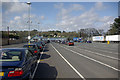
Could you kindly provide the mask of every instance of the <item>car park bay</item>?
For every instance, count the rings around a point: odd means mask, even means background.
[[[82,80],[88,80],[91,78],[94,80],[99,79],[114,80],[116,80],[118,77],[119,68],[118,67],[118,52],[117,54],[118,45],[116,44],[109,45],[105,44],[95,43],[87,44],[89,43],[79,43],[75,42],[74,46],[70,46],[53,42],[46,44],[39,60],[38,61],[38,66],[36,66],[36,70],[35,70],[33,75],[33,79],[46,78],[53,78],[55,79],[60,78],[64,79],[65,78],[78,78]],[[21,48],[23,45],[23,44],[19,44]],[[6,47],[8,46],[4,46],[2,47]],[[104,47],[101,46],[105,45],[104,46]],[[114,52],[115,50],[117,52]],[[112,51],[113,49],[114,51]],[[105,47],[107,48],[104,48]]]

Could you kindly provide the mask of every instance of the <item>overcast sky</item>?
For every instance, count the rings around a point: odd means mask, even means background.
[[[111,23],[113,23],[115,17],[116,18],[118,15],[118,2],[32,2],[31,7],[31,22],[32,20],[31,26],[31,30],[36,29],[40,31],[57,30],[59,30],[64,31],[62,30],[69,31],[76,31],[82,28],[89,28],[104,29],[106,32],[109,28]],[[28,26],[29,28],[27,21],[28,23],[28,6],[26,3],[12,2],[3,2],[2,5],[2,17],[3,25],[2,30],[6,30],[7,28],[5,27],[9,26],[10,28],[10,30],[28,30]],[[41,24],[38,24],[39,23]]]

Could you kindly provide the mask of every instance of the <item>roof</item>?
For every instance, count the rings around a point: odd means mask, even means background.
[[[35,44],[24,44],[27,45],[37,45]]]
[[[26,50],[26,48],[1,48],[0,50]]]

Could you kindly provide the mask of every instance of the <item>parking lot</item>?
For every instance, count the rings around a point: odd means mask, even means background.
[[[42,78],[49,78],[56,79],[63,78],[61,79],[68,78],[80,78],[84,80],[91,79],[102,79],[107,80],[105,79],[112,80],[117,80],[118,78],[118,72],[120,71],[118,65],[118,60],[119,62],[118,55],[118,44],[110,44],[94,43],[78,43],[76,42],[74,46],[70,46],[62,44],[52,42],[47,44],[46,45],[43,52],[41,53],[40,60],[39,58],[35,71],[34,69],[34,74],[31,76],[35,79]],[[3,46],[4,47],[21,47],[25,44],[13,44],[15,45]]]

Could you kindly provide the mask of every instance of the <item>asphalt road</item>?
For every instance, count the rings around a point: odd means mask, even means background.
[[[118,80],[120,69],[118,66],[119,59],[118,56],[118,44],[110,44],[92,43],[75,43],[75,46],[70,46],[62,44],[54,43],[53,42],[48,44],[47,44],[44,49],[44,50],[41,55],[39,62],[38,60],[38,65],[36,66],[36,70],[35,70],[33,75],[34,79],[44,78],[59,79],[72,79],[74,78],[84,80]],[[3,46],[3,48],[12,47],[22,47],[22,46],[27,43],[22,43],[24,44],[16,44],[7,46]]]

